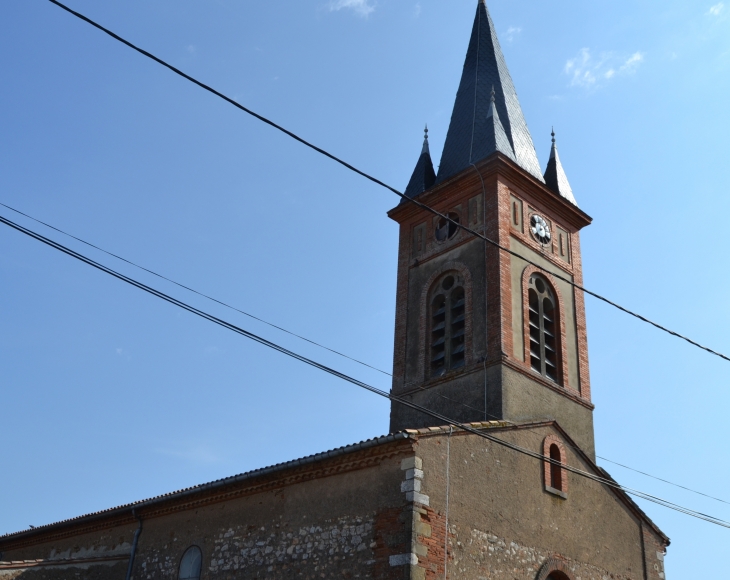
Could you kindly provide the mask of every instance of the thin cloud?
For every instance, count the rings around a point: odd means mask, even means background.
[[[644,54],[638,51],[630,56],[625,62],[619,69],[619,72],[631,74],[635,72],[644,59]]]
[[[719,2],[719,3],[711,7],[710,8],[706,14],[712,16],[718,16],[723,12],[725,7],[724,2]]]
[[[567,61],[564,68],[564,73],[570,77],[570,86],[579,87],[588,89],[595,88],[611,80],[617,76],[634,74],[644,59],[644,54],[637,51],[625,59],[621,59],[611,52],[605,52],[596,57],[592,55],[590,49],[584,48],[579,51],[577,56]]]
[[[520,27],[510,27],[507,31],[505,35],[505,37],[506,41],[510,43],[514,41],[517,36],[522,32],[522,28]]]
[[[415,7],[414,12],[415,17],[417,18],[420,16],[422,9],[421,5],[420,3],[416,3]]]
[[[349,9],[353,11],[360,17],[367,18],[375,9],[375,5],[369,0],[331,0],[329,4],[329,11],[339,11],[343,9]]]

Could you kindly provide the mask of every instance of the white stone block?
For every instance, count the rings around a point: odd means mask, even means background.
[[[409,492],[414,491],[421,492],[422,481],[419,479],[410,479],[402,482],[401,487],[401,492]]]
[[[417,457],[410,457],[405,459],[401,463],[401,469],[405,471],[411,469],[422,469],[422,462],[421,458]]]
[[[390,556],[389,561],[391,567],[401,566],[408,565],[418,565],[418,557],[412,553],[408,553],[410,554],[405,554]]]
[[[405,472],[405,478],[408,479],[423,479],[424,473],[422,470],[418,469],[410,469]]]
[[[415,502],[429,507],[429,496],[414,491],[406,493],[406,497],[407,501]]]

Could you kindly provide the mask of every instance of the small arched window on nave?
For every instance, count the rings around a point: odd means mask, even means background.
[[[195,546],[190,546],[185,552],[180,562],[178,580],[200,580],[202,568],[202,553],[199,547]]]
[[[531,368],[552,381],[559,382],[559,363],[558,346],[559,326],[557,303],[554,293],[546,279],[541,274],[534,274],[529,278],[528,293],[530,356]]]
[[[554,443],[550,445],[549,454],[551,460],[550,469],[550,487],[559,491],[564,491],[563,478],[563,471],[562,466],[563,458],[560,449],[557,444]]]
[[[462,279],[455,273],[449,273],[437,282],[431,291],[430,308],[430,331],[429,335],[430,349],[430,376],[439,377],[450,371],[463,367],[465,363],[466,297]]]
[[[554,435],[548,435],[543,442],[544,470],[544,481],[545,491],[561,497],[567,500],[568,483],[566,466],[567,460],[565,448],[562,441]]]

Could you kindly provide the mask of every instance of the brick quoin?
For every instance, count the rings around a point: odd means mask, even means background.
[[[376,515],[374,527],[374,534],[376,546],[373,551],[375,558],[375,578],[386,580],[407,580],[408,576],[406,574],[407,566],[390,567],[389,557],[410,552],[410,535],[407,531],[406,524],[406,517],[411,511],[405,507],[385,509]]]
[[[421,521],[430,527],[430,536],[418,535],[417,538],[418,543],[427,548],[429,554],[424,558],[419,557],[419,567],[425,568],[425,574],[426,580],[436,580],[443,579],[444,575],[444,564],[445,536],[446,532],[445,525],[445,518],[430,508],[420,510],[426,513],[421,513]]]

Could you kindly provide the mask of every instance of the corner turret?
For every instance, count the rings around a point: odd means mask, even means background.
[[[556,143],[554,129],[551,134],[552,136],[552,144],[550,156],[546,171],[544,177],[546,185],[553,191],[573,204],[578,206],[559,157]]]
[[[433,186],[436,180],[436,176],[430,154],[428,139],[428,127],[426,126],[424,133],[424,140],[421,154],[405,191],[405,195],[410,198],[414,198]],[[403,199],[401,203],[406,202]]]

